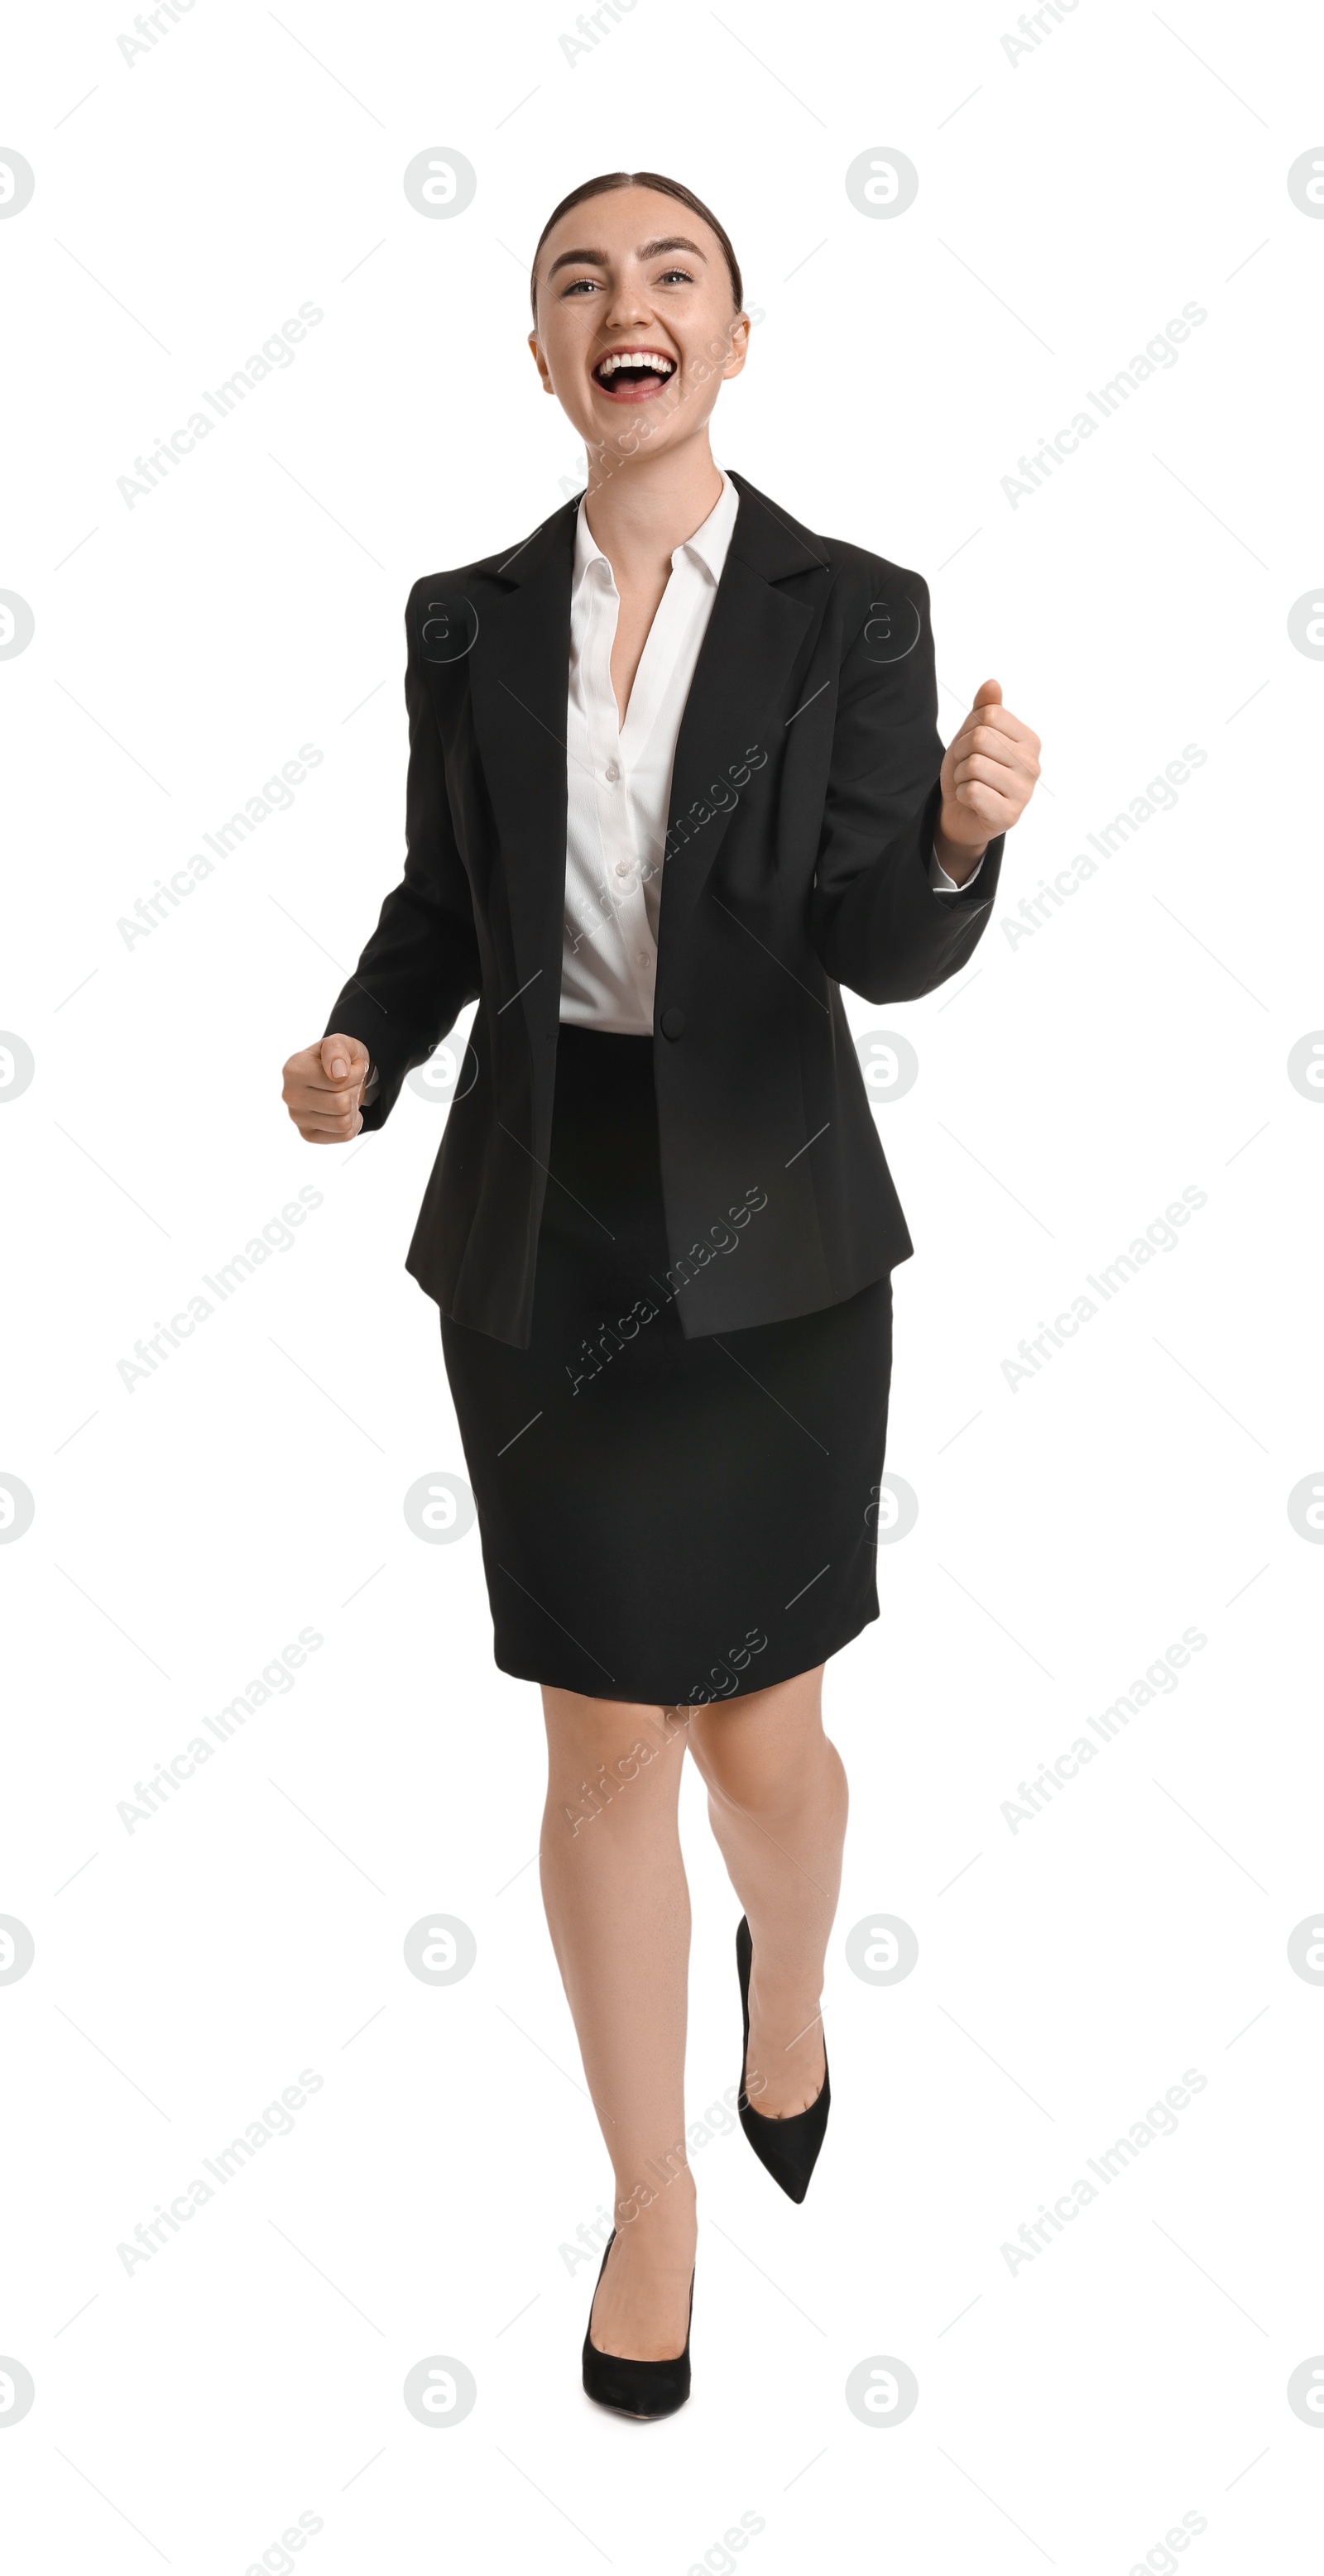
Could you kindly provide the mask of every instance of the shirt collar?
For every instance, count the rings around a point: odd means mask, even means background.
[[[715,586],[719,583],[734,529],[739,505],[739,495],[729,476],[721,468],[722,492],[711,513],[691,537],[672,553],[672,567],[676,569],[682,556],[689,557]],[[591,564],[601,562],[610,569],[608,558],[593,540],[582,501],[577,514],[573,585],[577,590]]]

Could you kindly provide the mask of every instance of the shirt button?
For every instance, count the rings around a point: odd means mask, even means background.
[[[617,861],[614,865],[614,873],[619,877],[623,878],[629,876],[632,872],[630,863]]]
[[[639,952],[637,956],[637,964],[642,968],[647,967],[650,962],[649,956],[647,952]]]
[[[607,782],[614,784],[618,782],[620,775],[619,767],[613,763],[606,768],[605,775]]]

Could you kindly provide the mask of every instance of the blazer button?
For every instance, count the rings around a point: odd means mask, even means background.
[[[685,1027],[685,1015],[683,1010],[676,1006],[668,1006],[661,1015],[660,1026],[663,1034],[669,1040],[677,1040],[683,1035]]]

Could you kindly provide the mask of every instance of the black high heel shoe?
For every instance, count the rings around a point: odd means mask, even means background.
[[[658,2360],[641,2360],[604,2353],[591,2342],[592,2302],[582,2355],[583,2387],[593,2401],[640,2420],[652,2420],[671,2414],[688,2400],[691,2388],[690,2337],[688,2322],[685,2345],[679,2356]],[[601,2281],[617,2230],[612,2229],[597,2281]],[[693,2274],[689,2306],[692,2318]]]
[[[830,2103],[826,2047],[824,2051],[824,2077],[820,2093],[806,2109],[789,2118],[775,2118],[759,2113],[750,2103],[746,2089],[749,2018],[748,1998],[752,1959],[752,1940],[746,1918],[742,1917],[736,1936],[737,1965],[741,1991],[744,2037],[738,2106],[742,2128],[756,2155],[783,2191],[797,2204],[804,2200],[825,2133]]]

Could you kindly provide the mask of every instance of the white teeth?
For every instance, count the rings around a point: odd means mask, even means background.
[[[656,352],[649,351],[614,352],[601,361],[596,371],[599,377],[604,379],[612,375],[622,366],[648,366],[665,378],[675,371],[674,362]]]

